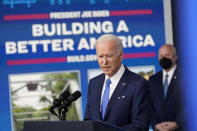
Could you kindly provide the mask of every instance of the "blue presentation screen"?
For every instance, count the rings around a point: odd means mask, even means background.
[[[129,69],[147,78],[159,70],[160,68],[157,58],[157,52],[160,46],[165,44],[165,34],[163,0],[118,0],[114,1],[106,0],[2,0],[0,4],[0,79],[1,83],[0,92],[0,98],[1,102],[0,109],[0,121],[1,125],[0,130],[5,130],[10,131],[15,129],[20,131],[24,121],[33,120],[55,120],[47,110],[52,103],[53,99],[58,97],[62,90],[69,87],[71,92],[79,89],[82,93],[82,97],[72,108],[74,113],[68,116],[70,120],[82,120],[86,104],[86,97],[89,79],[101,73],[97,60],[95,49],[95,42],[98,37],[103,34],[113,34],[119,37],[122,41],[124,49],[124,59],[123,64],[129,67]]]

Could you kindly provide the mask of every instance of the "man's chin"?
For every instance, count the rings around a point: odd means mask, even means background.
[[[105,75],[110,76],[111,73],[104,71],[103,71]]]

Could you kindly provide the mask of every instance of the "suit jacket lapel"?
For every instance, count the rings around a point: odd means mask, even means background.
[[[127,76],[127,70],[129,69],[125,68],[125,71],[123,75],[117,85],[111,97],[106,110],[104,118],[105,119],[109,113],[113,105],[117,100],[118,97],[125,88],[126,87],[128,83]]]
[[[156,97],[157,101],[156,99],[157,103],[158,104],[162,106],[159,106],[160,111],[163,112],[164,112],[165,107],[164,109],[165,105],[164,107],[165,103],[164,93],[163,78],[163,72],[162,71],[157,75],[159,75],[157,81],[156,81],[158,86],[156,86],[155,91],[156,89],[155,93],[159,94],[155,96],[158,96]],[[166,115],[162,113],[160,114],[162,118],[166,117],[164,116]]]
[[[175,70],[175,71],[170,82],[167,93],[166,98],[167,101],[168,97],[173,93],[170,93],[174,90],[175,86],[174,86],[176,82],[177,76],[177,70]]]
[[[158,96],[157,100],[158,98],[160,102],[164,100],[164,91],[163,87],[164,89],[162,80],[163,78],[163,73],[161,72],[157,75],[159,75],[156,80],[155,82],[157,86],[156,87],[154,90],[155,90],[155,91],[158,95],[156,96]]]
[[[101,120],[102,119],[100,109],[101,104],[100,106],[101,100],[101,96],[104,83],[105,77],[104,73],[101,79],[102,80],[98,82],[95,86],[97,86],[97,96],[94,97],[98,98],[95,104],[96,106],[97,104],[97,108],[95,109],[98,109],[94,112],[99,113],[97,115],[99,116],[99,120]]]
[[[158,96],[160,96],[160,98],[163,102],[164,98],[164,92],[163,79],[163,73],[162,71],[159,75],[159,79],[158,83],[159,81],[159,87],[158,89],[159,91],[158,90],[159,94]]]

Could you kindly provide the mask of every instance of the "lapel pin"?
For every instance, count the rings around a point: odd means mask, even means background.
[[[174,76],[174,80],[175,79],[178,77]]]

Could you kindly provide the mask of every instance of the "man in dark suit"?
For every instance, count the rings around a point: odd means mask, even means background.
[[[163,69],[163,70],[159,72],[154,75],[149,79],[150,85],[151,94],[152,102],[151,124],[154,129],[160,131],[173,131],[178,130],[182,127],[180,125],[182,117],[181,119],[180,94],[179,79],[177,66],[176,64],[177,60],[177,56],[175,48],[171,45],[170,44],[166,44],[162,46],[161,46],[159,50],[159,60],[160,64]]]
[[[132,72],[126,67],[122,65],[123,55],[123,49],[122,44],[119,38],[113,35],[108,34],[106,35],[100,36],[96,42],[96,51],[98,62],[100,67],[104,73],[90,80],[88,88],[87,103],[85,115],[85,120],[101,120],[108,123],[112,124],[130,131],[144,131],[148,130],[150,122],[150,94],[147,81],[140,76]]]

